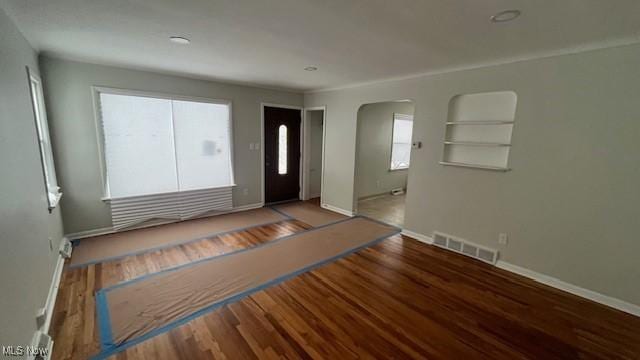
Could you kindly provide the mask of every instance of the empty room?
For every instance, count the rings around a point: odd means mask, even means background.
[[[600,1],[274,0],[122,0],[114,1],[40,0],[0,0],[0,343],[3,358],[44,359],[640,359],[640,2],[633,0]]]

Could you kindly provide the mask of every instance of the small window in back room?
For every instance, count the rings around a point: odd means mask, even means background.
[[[278,172],[281,176],[287,174],[287,156],[288,158],[287,151],[287,126],[283,125],[280,125],[278,131]]]
[[[391,161],[390,170],[397,170],[408,169],[410,165],[411,141],[412,137],[413,117],[414,116],[402,114],[394,114],[392,138]]]
[[[54,165],[53,154],[43,94],[42,82],[37,76],[28,70],[29,84],[37,134],[41,158],[44,177],[44,182],[47,194],[48,205],[49,211],[56,207],[62,195],[58,186]]]

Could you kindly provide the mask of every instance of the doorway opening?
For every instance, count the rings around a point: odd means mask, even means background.
[[[354,192],[354,212],[403,228],[412,142],[414,105],[411,101],[403,100],[366,104],[362,105],[358,112],[357,124],[355,177]]]
[[[302,109],[298,108],[274,105],[263,105],[263,162],[264,204],[272,204],[296,200],[300,200],[301,136]]]
[[[309,200],[320,205],[322,192],[323,180],[323,164],[325,109],[323,106],[316,108],[309,108],[305,109],[304,120],[304,127],[303,176],[303,184],[302,199]]]

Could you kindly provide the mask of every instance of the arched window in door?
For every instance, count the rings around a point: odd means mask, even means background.
[[[281,124],[278,129],[278,173],[282,175],[287,174],[287,139],[288,141],[287,132],[287,126]]]

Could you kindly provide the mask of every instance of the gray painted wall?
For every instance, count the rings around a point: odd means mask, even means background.
[[[61,200],[66,233],[72,233],[111,227],[111,218],[109,206],[101,200],[103,191],[91,87],[95,85],[109,87],[155,92],[179,95],[232,100],[235,177],[237,186],[234,190],[234,206],[261,203],[261,151],[249,150],[249,143],[260,143],[260,102],[302,106],[303,98],[300,94],[172,76],[149,72],[75,62],[46,57],[42,57],[41,62],[53,139],[55,148],[59,182],[66,196]],[[245,196],[244,188],[249,192]]]
[[[38,73],[37,55],[6,14],[0,9],[0,168],[3,172],[0,176],[0,285],[0,345],[29,345],[36,329],[35,316],[36,310],[45,304],[58,256],[58,250],[63,232],[61,217],[57,208],[49,215],[38,143],[25,66]]]
[[[469,70],[373,84],[367,86],[305,94],[305,106],[327,105],[325,160],[324,202],[348,210],[353,208],[353,192],[357,111],[362,104],[400,99],[412,99],[415,105],[414,138],[423,142],[423,148],[412,152],[412,166],[409,172],[405,228],[426,235],[439,230],[500,250],[503,260],[597,292],[640,305],[640,268],[638,264],[640,223],[638,219],[640,199],[640,69],[640,44]],[[438,164],[443,152],[443,140],[449,100],[456,94],[511,90],[517,92],[518,100],[510,159],[512,171],[505,173],[443,166]],[[501,231],[509,234],[509,245],[500,247],[496,239]]]
[[[357,117],[357,142],[355,184],[355,197],[360,198],[389,192],[393,189],[406,187],[408,170],[402,170],[390,171],[391,149],[394,113],[413,115],[415,106],[409,102],[385,102],[381,103],[369,104],[364,105],[359,109]]]

